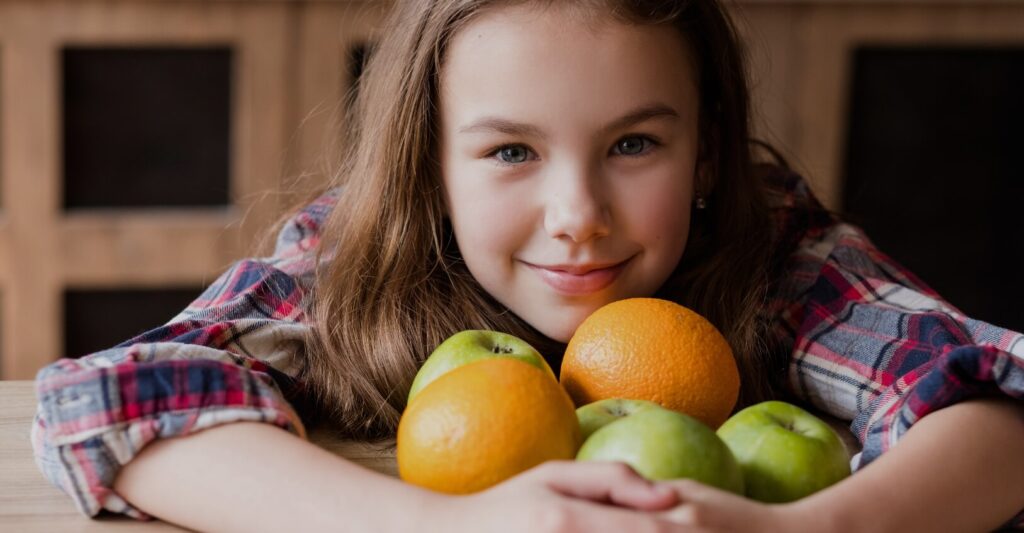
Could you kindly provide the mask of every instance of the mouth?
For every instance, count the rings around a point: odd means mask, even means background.
[[[523,262],[532,270],[546,283],[559,293],[576,296],[597,292],[609,286],[616,280],[632,259],[631,258],[616,264],[599,268],[593,268],[593,266],[574,267],[552,266],[541,266]]]

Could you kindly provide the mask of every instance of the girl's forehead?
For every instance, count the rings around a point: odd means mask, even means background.
[[[664,62],[696,72],[696,62],[686,38],[677,28],[667,25],[647,25],[627,23],[606,14],[596,14],[569,7],[573,4],[557,2],[550,5],[528,3],[489,7],[475,14],[449,38],[441,68],[442,72],[455,61],[475,60],[492,61],[495,68],[501,68],[503,62],[514,55],[525,55],[541,66],[546,58],[560,56],[559,52],[582,52],[596,61],[603,59],[617,60],[624,67],[634,63],[644,66],[653,62]]]
[[[477,20],[486,18],[512,20],[525,23],[541,24],[547,22],[561,23],[570,20],[575,23],[579,23],[596,30],[607,24],[621,23],[609,14],[593,8],[586,8],[575,2],[560,0],[547,3],[527,0],[507,3],[497,2],[481,9],[474,14],[473,18]]]
[[[653,30],[656,26],[648,26],[628,24],[607,14],[581,9],[568,2],[555,2],[549,5],[541,5],[531,2],[525,2],[520,4],[491,6],[478,12],[456,32],[456,36],[470,34],[480,38],[489,34],[500,35],[516,34],[525,35],[538,34],[558,35],[599,39],[610,31],[619,30],[629,30],[642,33]]]
[[[674,27],[632,25],[609,19],[582,18],[563,9],[539,9],[528,5],[493,9],[481,13],[452,36],[441,71],[441,102],[448,112],[490,107],[496,102],[520,102],[525,106],[531,102],[552,104],[556,101],[566,105],[582,105],[588,101],[607,103],[628,100],[658,100],[675,99],[677,103],[697,99],[696,68],[686,41]]]

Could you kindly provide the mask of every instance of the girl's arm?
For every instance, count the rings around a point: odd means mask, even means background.
[[[621,463],[550,461],[483,492],[467,496],[448,496],[418,488],[351,463],[273,426],[259,423],[233,423],[174,439],[164,439],[148,446],[120,471],[113,488],[136,508],[170,522],[201,531],[407,531],[456,533],[475,531],[685,531],[662,518],[635,510],[658,511],[677,503],[672,490],[661,490]]]
[[[423,526],[422,515],[425,509],[435,505],[439,496],[355,465],[285,431],[267,424],[242,422],[224,425],[183,437],[162,440],[152,443],[121,470],[114,483],[114,490],[134,506],[151,515],[197,531],[410,531]]]
[[[660,516],[698,531],[713,532],[756,532],[819,533],[928,531],[932,532],[989,531],[1006,525],[1024,504],[1024,454],[1020,453],[1024,435],[1024,408],[1013,400],[986,398],[964,401],[932,413],[911,428],[896,446],[852,476],[833,486],[792,503],[765,504],[688,480],[669,481],[679,496],[680,504]]]
[[[829,519],[831,526],[820,530],[841,532],[850,531],[898,532],[905,531],[990,531],[1002,525],[1024,506],[1024,408],[1020,403],[1004,399],[975,399],[952,405],[931,414],[912,426],[898,444],[874,462],[845,481],[793,504],[809,525]]]
[[[772,179],[780,185],[782,204],[776,209],[780,256],[785,258],[769,307],[777,352],[790,354],[787,387],[797,400],[836,417],[852,421],[851,428],[864,447],[854,459],[855,473],[848,479],[802,502],[784,505],[763,505],[688,482],[674,483],[684,503],[669,514],[679,521],[707,525],[710,530],[777,531],[824,531],[829,524],[840,530],[978,530],[983,527],[1024,526],[1024,512],[1011,519],[1024,505],[1024,414],[1024,335],[965,316],[907,270],[877,249],[859,228],[837,220],[825,212],[798,175],[783,172]],[[936,260],[955,260],[955,254],[945,254]]]
[[[658,515],[673,521],[704,532],[743,532],[839,533],[869,531],[880,533],[913,531],[944,532],[990,531],[1019,521],[1010,519],[1024,504],[1024,455],[1021,451],[1024,440],[1024,409],[1019,402],[1000,398],[979,398],[958,403],[935,412],[916,423],[895,446],[875,461],[839,483],[798,501],[786,504],[764,504],[689,480],[675,480],[664,482],[676,489],[681,504]]]
[[[298,376],[303,366],[301,347],[309,336],[305,316],[307,291],[314,272],[311,252],[317,244],[320,223],[334,201],[335,193],[329,192],[293,215],[280,231],[272,257],[239,260],[212,283],[192,304],[165,324],[108,349],[79,358],[62,358],[42,368],[35,379],[39,403],[31,432],[35,461],[47,479],[71,497],[79,512],[92,517],[105,510],[145,520],[146,515],[126,503],[111,487],[120,469],[151,443],[160,439],[186,436],[224,424],[246,421],[267,423],[304,436],[305,426],[291,403],[303,400]]]

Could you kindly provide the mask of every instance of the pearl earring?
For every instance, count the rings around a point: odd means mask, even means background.
[[[695,200],[695,205],[696,209],[701,210],[705,209],[707,205],[705,200],[702,196],[698,195]]]

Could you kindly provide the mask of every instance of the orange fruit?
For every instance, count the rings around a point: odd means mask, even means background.
[[[607,397],[647,400],[696,418],[715,429],[728,418],[738,399],[740,380],[737,365],[730,346],[718,330],[704,318],[690,309],[670,301],[652,298],[633,298],[613,302],[600,308],[583,321],[570,340],[561,365],[560,381],[578,407]]]
[[[580,444],[581,434],[573,402],[552,375],[530,364],[510,358],[492,358],[469,363],[447,372],[420,391],[404,412],[399,424],[396,455],[400,477],[410,483],[445,493],[464,494],[485,489],[548,460],[573,459]]]

